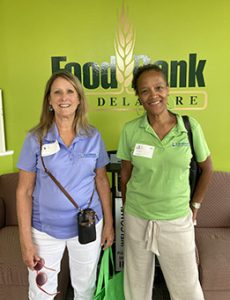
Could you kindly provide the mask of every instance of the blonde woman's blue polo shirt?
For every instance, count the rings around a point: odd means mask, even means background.
[[[56,125],[54,125],[43,140],[43,145],[51,144],[57,141],[60,148],[58,152],[43,157],[46,167],[58,180],[82,209],[87,207],[94,189],[93,199],[90,207],[95,210],[100,220],[102,217],[102,211],[101,202],[98,194],[95,188],[95,181],[96,169],[104,167],[109,161],[105,146],[99,133],[96,128],[91,128],[91,132],[90,136],[82,135],[77,135],[74,139],[70,147],[66,147],[59,135]],[[41,161],[40,145],[37,138],[34,134],[29,133],[26,138],[16,167],[22,170],[36,173],[36,181],[33,193],[33,200],[32,223],[33,227],[54,237],[62,239],[71,238],[78,235],[77,222],[77,215],[78,211],[63,193],[44,171]]]
[[[191,150],[186,129],[181,116],[176,113],[177,123],[165,137],[161,141],[150,125],[145,115],[126,123],[122,131],[117,152],[117,157],[123,160],[131,161],[133,168],[130,180],[127,185],[125,211],[130,214],[144,219],[163,220],[170,220],[185,216],[189,213],[189,197],[190,193],[189,178],[190,161],[192,156]],[[200,162],[205,161],[210,154],[209,150],[200,125],[195,119],[190,117],[190,121],[193,137],[194,147],[197,159]]]

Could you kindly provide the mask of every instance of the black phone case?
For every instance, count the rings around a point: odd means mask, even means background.
[[[86,244],[95,241],[96,239],[95,214],[95,212],[94,211],[90,209],[85,209],[87,210],[80,211],[78,214],[78,226],[79,238],[79,242],[82,244]],[[91,215],[89,219],[89,213],[91,214]],[[92,214],[93,216],[93,221],[92,218]]]

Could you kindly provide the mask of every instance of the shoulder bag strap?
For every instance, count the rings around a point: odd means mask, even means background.
[[[42,141],[40,141],[40,152],[42,164],[45,172],[53,181],[59,188],[70,201],[77,209],[82,210],[77,204],[70,194],[69,194],[61,184],[53,175],[46,167],[44,161],[44,160],[42,156]],[[88,208],[90,207],[93,197],[95,189],[94,187],[88,206]]]
[[[186,115],[184,115],[182,116],[184,124],[187,130],[188,134],[189,141],[192,153],[193,156],[196,161],[196,157],[193,144],[193,139],[191,127],[189,120],[189,117]]]
[[[77,209],[81,210],[80,208],[71,196],[64,188],[61,184],[52,174],[45,166],[44,160],[41,154],[41,158],[42,164],[44,169],[47,174],[59,188],[71,202]]]

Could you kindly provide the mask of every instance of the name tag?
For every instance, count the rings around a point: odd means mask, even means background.
[[[58,142],[57,140],[53,143],[51,143],[42,145],[42,148],[41,153],[42,157],[48,156],[56,153],[60,150],[60,147]]]
[[[148,158],[152,158],[153,156],[154,151],[155,147],[153,146],[142,144],[136,144],[135,147],[133,154],[135,156],[145,157]]]

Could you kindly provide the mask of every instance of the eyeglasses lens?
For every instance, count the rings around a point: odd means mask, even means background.
[[[45,264],[45,262],[43,258],[41,258],[36,264],[34,267],[35,270],[38,271],[42,269]]]
[[[49,295],[55,295],[59,293],[61,292],[59,292],[51,294],[47,292],[43,289],[40,287],[42,286],[48,281],[48,277],[46,273],[42,272],[39,272],[43,267],[49,270],[54,271],[56,270],[49,268],[45,266],[45,262],[43,258],[41,258],[34,267],[34,271],[35,270],[37,271],[36,282],[37,285],[39,289],[43,291],[45,293]]]
[[[38,273],[36,277],[36,281],[37,285],[41,286],[43,285],[47,282],[48,278],[47,274],[43,272],[39,272],[41,273]]]

